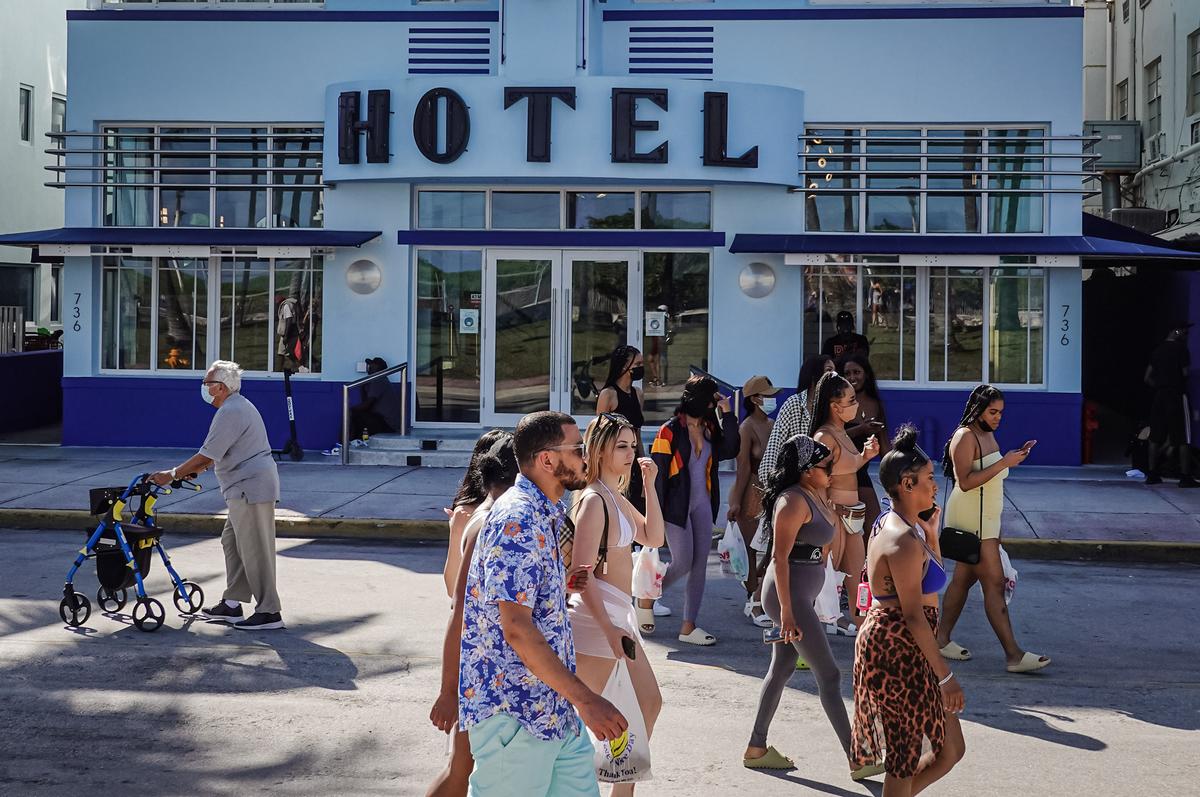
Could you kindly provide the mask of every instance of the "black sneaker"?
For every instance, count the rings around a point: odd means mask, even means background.
[[[240,622],[233,623],[233,627],[245,630],[269,630],[282,629],[285,627],[280,613],[272,613],[256,612],[248,618]]]
[[[243,611],[240,605],[234,608],[230,608],[223,599],[213,606],[202,610],[202,614],[207,618],[211,620],[233,623],[243,618]]]
[[[1200,482],[1190,477],[1185,477],[1179,481],[1179,487],[1184,488],[1195,488],[1200,487]]]
[[[1157,485],[1162,483],[1161,477],[1154,475],[1147,475],[1144,482],[1145,485]]]

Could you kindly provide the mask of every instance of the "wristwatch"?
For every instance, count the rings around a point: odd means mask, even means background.
[[[172,479],[173,480],[178,480],[177,473],[177,468],[173,467],[169,472]]]

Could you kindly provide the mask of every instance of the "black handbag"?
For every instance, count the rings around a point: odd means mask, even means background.
[[[980,519],[979,526],[980,530],[979,534],[948,526],[944,526],[939,535],[939,545],[942,556],[965,564],[976,565],[980,562],[981,552],[981,541],[983,510],[983,486],[979,486]],[[982,455],[979,460],[982,469]]]

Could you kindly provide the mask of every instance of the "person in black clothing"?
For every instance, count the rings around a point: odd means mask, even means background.
[[[855,322],[853,314],[847,311],[840,311],[836,318],[836,325],[837,333],[825,340],[821,353],[835,359],[839,359],[848,354],[858,352],[869,356],[870,343],[866,337],[855,332]]]
[[[636,347],[622,344],[617,346],[610,355],[609,370],[603,386],[597,397],[596,414],[615,413],[623,416],[634,428],[637,439],[636,458],[645,457],[641,434],[641,428],[644,423],[642,391],[632,384],[643,380],[644,374],[643,355]],[[641,512],[645,512],[644,488],[639,467],[631,469],[631,476],[626,498]]]
[[[1200,487],[1191,474],[1190,444],[1187,427],[1186,383],[1191,358],[1186,343],[1186,331],[1190,324],[1173,328],[1164,342],[1153,351],[1144,381],[1155,391],[1151,411],[1149,447],[1149,471],[1144,482],[1149,485],[1161,483],[1160,468],[1165,457],[1169,456],[1173,448],[1177,457],[1180,475],[1179,487]]]
[[[384,432],[398,432],[401,426],[402,410],[399,398],[390,382],[385,377],[372,381],[361,387],[361,401],[350,408],[351,418],[350,432],[352,436],[358,435],[365,429],[369,435]],[[367,374],[374,374],[384,370],[389,366],[381,357],[367,359]]]

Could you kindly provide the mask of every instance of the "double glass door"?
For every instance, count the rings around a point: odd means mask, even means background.
[[[484,266],[480,415],[483,424],[512,426],[526,413],[542,410],[555,410],[582,417],[593,414],[597,391],[602,386],[609,367],[608,356],[616,345],[626,343],[640,347],[642,318],[640,264],[637,252],[552,250],[488,250]]]

